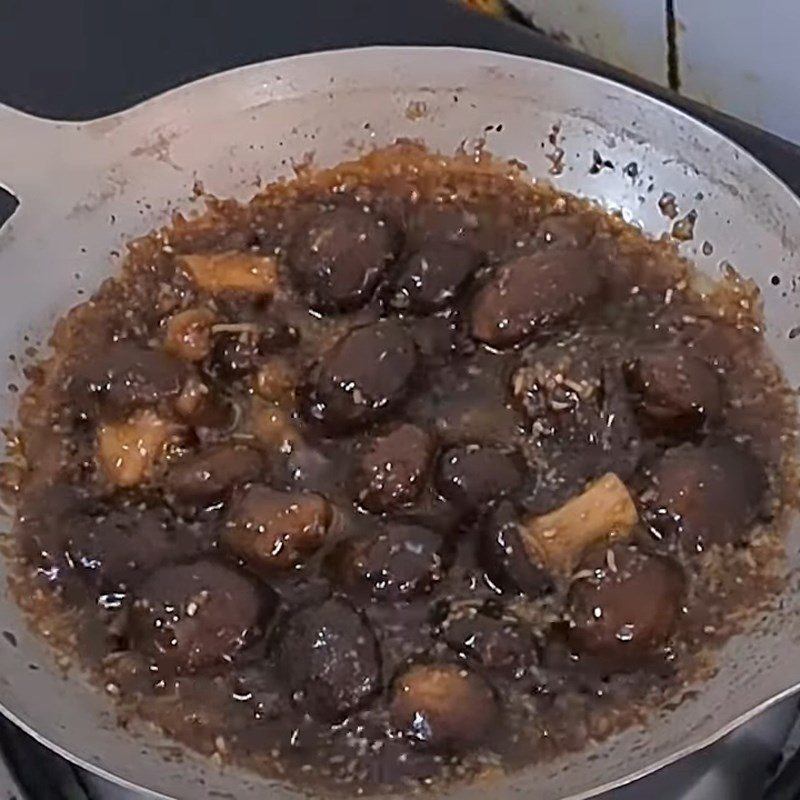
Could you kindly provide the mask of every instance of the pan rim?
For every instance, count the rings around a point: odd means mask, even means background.
[[[48,120],[5,107],[0,108],[4,114],[8,111],[38,126],[52,126],[54,135],[66,129],[86,129],[111,122],[127,125],[143,115],[149,115],[162,104],[171,104],[176,97],[191,98],[195,93],[202,95],[208,86],[233,80],[244,74],[258,74],[266,69],[272,72],[298,64],[365,56],[379,58],[387,52],[408,54],[409,59],[420,53],[445,58],[467,58],[484,57],[501,68],[519,66],[568,73],[582,80],[589,79],[629,98],[635,98],[655,105],[710,137],[718,144],[723,144],[748,162],[748,167],[762,173],[784,195],[781,199],[787,209],[796,214],[800,209],[800,201],[784,181],[739,144],[705,122],[661,99],[617,81],[576,68],[541,59],[505,53],[488,49],[444,46],[377,46],[336,49],[296,55],[249,64],[200,78],[138,102],[124,110],[83,122]],[[797,681],[778,694],[774,694],[709,735],[690,742],[660,759],[632,773],[572,796],[573,800],[583,800],[630,783],[711,745],[741,725],[795,692],[800,684],[799,675]],[[44,736],[34,729],[12,709],[4,706],[2,712],[28,734],[74,764],[116,784],[155,798],[170,800],[170,795],[135,784],[76,754],[56,737]],[[513,774],[508,780],[514,782]]]

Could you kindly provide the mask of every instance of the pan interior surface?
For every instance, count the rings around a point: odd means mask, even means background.
[[[705,273],[717,277],[721,265],[730,264],[761,288],[768,344],[791,386],[800,385],[800,360],[794,356],[800,305],[794,261],[800,239],[800,208],[787,188],[743,151],[710,129],[661,103],[613,83],[557,65],[487,52],[441,48],[370,48],[297,57],[236,70],[171,92],[121,114],[83,124],[49,123],[0,107],[0,183],[20,199],[20,207],[0,234],[0,263],[4,271],[0,338],[11,355],[45,338],[54,320],[118,266],[121,243],[164,222],[169,209],[190,209],[196,180],[211,194],[247,198],[255,191],[254,180],[271,181],[309,161],[324,167],[402,138],[418,140],[443,153],[484,148],[497,157],[523,161],[533,178],[552,181],[556,188],[595,200],[657,237],[672,229],[658,202],[668,192],[682,215],[695,215],[694,236],[680,248]],[[754,620],[752,631],[732,639],[719,651],[717,672],[674,711],[654,712],[647,728],[632,728],[585,751],[519,772],[491,788],[497,800],[533,796],[547,800],[588,797],[659,767],[708,743],[758,710],[793,690],[800,653],[800,600],[796,592],[800,529],[794,524],[788,535],[790,579],[779,607]],[[301,796],[292,790],[238,770],[225,770],[180,749],[149,728],[121,730],[112,703],[74,671],[64,674],[45,644],[30,633],[12,597],[2,595],[3,628],[15,635],[0,640],[0,704],[13,720],[69,758],[109,778],[160,797],[281,799]],[[3,358],[0,376],[4,385],[23,383],[19,363]],[[483,798],[486,787],[453,787],[447,796]],[[3,419],[14,418],[14,393],[1,397]]]

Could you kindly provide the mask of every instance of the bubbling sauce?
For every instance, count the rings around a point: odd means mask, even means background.
[[[19,578],[34,620],[61,620],[77,656],[130,716],[146,718],[198,750],[316,790],[380,792],[512,770],[618,729],[669,698],[702,666],[700,656],[780,586],[780,515],[795,421],[791,397],[763,343],[754,293],[742,282],[697,292],[690,268],[667,243],[650,241],[615,218],[488,160],[437,157],[413,146],[401,146],[267,188],[247,204],[215,199],[200,218],[184,219],[131,244],[124,269],[55,326],[52,357],[37,368],[19,411],[23,474],[16,493]]]

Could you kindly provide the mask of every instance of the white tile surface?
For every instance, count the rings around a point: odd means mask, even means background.
[[[666,84],[666,21],[664,0],[511,0],[513,6],[545,31],[557,36],[564,35],[569,42],[580,49],[603,60],[636,73],[657,83]]]
[[[683,90],[686,94],[796,142],[800,142],[800,47],[797,42],[800,31],[800,2],[796,0],[675,0],[677,17],[680,23],[679,45]]]

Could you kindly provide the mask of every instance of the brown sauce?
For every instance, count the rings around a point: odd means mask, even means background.
[[[62,620],[78,656],[128,715],[147,718],[193,748],[312,789],[375,792],[514,769],[618,729],[680,694],[682,685],[708,665],[703,655],[780,587],[780,516],[794,428],[793,402],[763,344],[754,294],[737,284],[699,296],[688,267],[667,244],[651,242],[618,220],[490,162],[439,158],[407,145],[267,189],[246,205],[216,200],[200,219],[183,220],[132,244],[123,270],[56,326],[53,358],[40,365],[22,403],[19,426],[26,467],[17,498],[20,576],[34,620]]]

